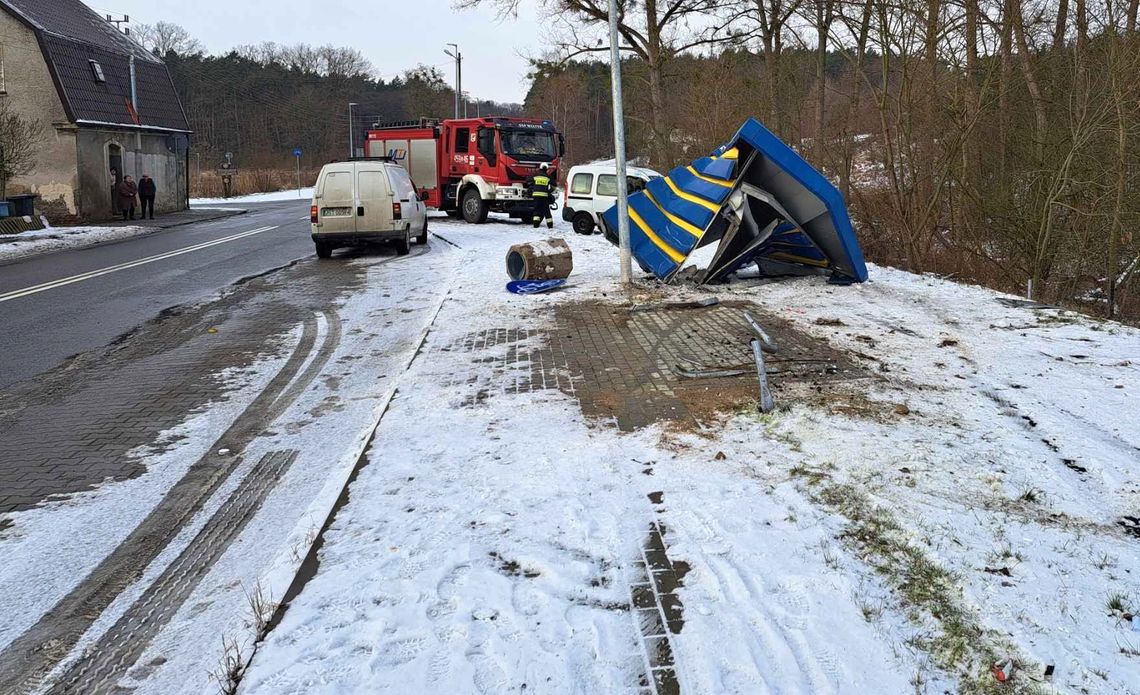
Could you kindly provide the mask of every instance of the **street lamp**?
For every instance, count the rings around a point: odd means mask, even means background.
[[[460,116],[460,110],[459,101],[462,88],[461,79],[461,73],[462,55],[459,51],[458,44],[450,43],[446,45],[454,48],[454,52],[445,49],[445,54],[454,59],[456,64],[455,106],[455,117],[457,120]]]
[[[629,288],[632,282],[630,236],[628,212],[628,196],[626,168],[625,136],[621,78],[621,61],[619,41],[617,0],[609,0],[609,34],[610,40],[613,123],[616,171],[618,183],[617,199],[620,270],[620,279],[623,286]]]
[[[348,107],[349,122],[348,129],[348,136],[349,158],[350,160],[355,157],[354,138],[354,126],[353,107],[358,106],[358,104],[354,102],[349,102]]]

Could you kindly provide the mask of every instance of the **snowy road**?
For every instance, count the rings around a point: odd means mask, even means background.
[[[0,271],[0,346],[5,358],[0,367],[0,389],[31,378],[64,362],[67,357],[99,348],[166,309],[207,299],[240,279],[262,273],[308,256],[313,248],[307,233],[307,203],[258,205],[247,214],[157,231],[142,237],[19,260]],[[96,228],[110,235],[124,233],[120,227]]]

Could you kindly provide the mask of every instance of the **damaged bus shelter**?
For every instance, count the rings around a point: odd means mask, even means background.
[[[817,170],[753,118],[748,120],[731,140],[708,156],[672,170],[667,176],[650,181],[645,189],[629,196],[630,246],[641,267],[666,282],[672,280],[697,248],[717,243],[712,260],[698,277],[701,283],[716,282],[754,262],[763,275],[829,273],[835,283],[865,282],[869,275],[841,193]],[[617,244],[617,205],[603,214],[606,238]]]

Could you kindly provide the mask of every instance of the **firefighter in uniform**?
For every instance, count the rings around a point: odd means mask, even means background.
[[[548,174],[549,166],[545,163],[541,163],[538,172],[526,180],[526,189],[533,201],[532,221],[534,228],[539,228],[543,219],[546,219],[547,227],[552,229],[554,224],[550,206],[553,182]]]

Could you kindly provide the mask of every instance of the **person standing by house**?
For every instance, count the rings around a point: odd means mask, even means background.
[[[124,221],[135,219],[136,197],[138,190],[137,186],[132,177],[127,175],[120,184],[117,191],[118,195],[119,207],[122,213]]]
[[[141,219],[147,219],[149,209],[149,218],[154,220],[154,204],[156,196],[156,185],[152,178],[148,175],[144,174],[141,178],[138,184],[138,193],[141,200]]]

